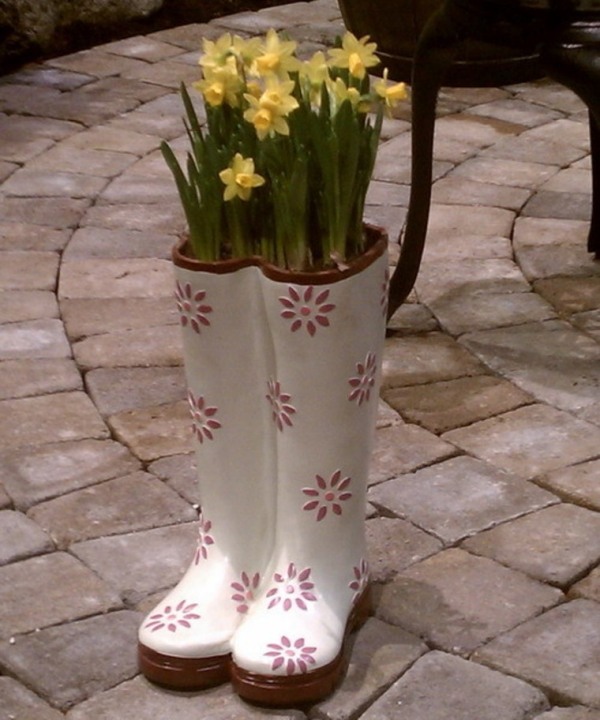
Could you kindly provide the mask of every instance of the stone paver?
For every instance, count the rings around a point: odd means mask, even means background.
[[[407,387],[397,387],[382,391],[384,399],[407,420],[418,424],[435,433],[440,433],[476,422],[531,402],[531,397],[507,381],[488,375],[453,379],[451,380]]]
[[[475,553],[487,556],[505,565],[518,569],[539,580],[562,586],[570,584],[600,561],[600,515],[585,509],[565,503],[538,511],[485,532],[463,543],[463,547]]]
[[[101,419],[96,409],[85,392],[65,392],[51,395],[0,401],[0,452],[11,450],[17,447],[88,438],[106,439],[109,434],[108,429]]]
[[[460,377],[484,374],[486,369],[469,353],[456,342],[440,333],[432,333],[425,336],[393,337],[386,344],[383,361],[383,388],[411,385],[452,379]]]
[[[29,447],[22,450],[10,450],[0,455],[0,466],[2,480],[7,491],[18,508],[25,510],[36,503],[74,491],[137,470],[141,464],[123,446],[110,440],[83,439],[79,441],[66,441],[54,444],[49,444],[36,448]]]
[[[394,575],[413,564],[439,551],[442,547],[441,541],[418,528],[406,520],[384,517],[378,517],[367,520],[366,525],[367,546],[372,582],[383,583],[389,581]]]
[[[0,250],[10,250],[18,247],[22,250],[30,250],[38,252],[63,250],[72,234],[72,229],[57,229],[32,223],[29,218],[27,222],[16,221],[0,221]]]
[[[118,439],[130,448],[135,455],[144,461],[150,461],[167,456],[190,452],[194,448],[193,437],[190,427],[189,405],[186,399],[178,402],[135,410],[125,411],[112,416],[107,421]]]
[[[69,550],[112,587],[118,589],[124,600],[134,605],[150,593],[166,590],[176,584],[183,575],[194,555],[197,543],[198,532],[196,523],[186,523],[182,525],[171,526],[84,541],[72,545]],[[114,557],[121,559],[115,564]]]
[[[600,487],[598,483],[598,478],[600,474],[600,460],[592,460],[549,473],[538,478],[536,482],[567,501],[587,507],[600,512]]]
[[[42,628],[119,608],[121,604],[118,594],[75,558],[65,553],[57,552],[13,563],[0,568],[0,637],[8,638]],[[14,597],[19,600],[18,605],[14,601]]]
[[[552,588],[486,558],[477,557],[459,549],[451,548],[408,568],[383,587],[376,613],[384,621],[398,625],[424,638],[435,646],[454,653],[468,654],[491,638],[495,637],[560,602],[564,595],[557,589]]]
[[[576,419],[564,412],[542,405],[530,405],[465,428],[457,429],[444,434],[444,439],[503,469],[528,478],[595,457],[600,439],[600,431],[594,426]]]
[[[48,317],[55,318],[59,317],[58,305],[53,291],[33,290],[2,290],[0,294],[0,323],[18,322]]]
[[[494,640],[474,655],[477,660],[525,679],[541,688],[549,694],[552,700],[560,704],[581,704],[600,709],[600,686],[596,681],[600,668],[600,604],[587,600],[575,600],[551,610]]]
[[[0,515],[0,565],[4,565],[10,562],[21,560],[33,555],[38,555],[54,549],[50,537],[34,522],[21,513],[11,510],[1,510]]]
[[[204,692],[172,693],[136,677],[135,634],[141,615],[154,607],[180,578],[195,551],[200,500],[185,386],[170,250],[186,226],[176,189],[158,146],[166,138],[183,160],[187,147],[178,82],[199,78],[198,57],[203,38],[215,41],[225,30],[248,37],[272,27],[284,29],[298,42],[302,58],[330,46],[344,27],[337,0],[294,2],[122,39],[22,68],[0,80],[0,720],[122,720],[130,717],[175,720],[390,720],[600,720],[599,452],[600,438],[600,264],[585,250],[590,218],[591,162],[587,110],[574,93],[548,78],[501,88],[443,88],[438,98],[431,212],[422,267],[415,288],[389,323],[365,516],[375,613],[352,640],[349,671],[336,693],[313,707],[267,710],[242,703],[228,685]],[[391,266],[397,264],[410,195],[411,122],[409,101],[387,117],[364,218],[389,229]],[[198,92],[191,93],[200,121],[207,120]]]
[[[45,702],[27,688],[12,678],[3,676],[5,677],[0,677],[0,695],[3,701],[3,712],[7,719],[23,717],[32,720],[62,720],[65,716],[60,712],[52,708]]]
[[[179,319],[176,306],[172,294],[164,297],[136,298],[103,298],[100,304],[96,298],[84,298],[61,300],[60,307],[67,334],[72,342],[93,335],[178,323]]]
[[[0,254],[0,290],[54,290],[60,257],[54,252],[30,252],[17,251],[11,252],[5,251]]]
[[[435,435],[416,425],[406,425],[386,427],[377,430],[375,436],[375,444],[371,458],[371,467],[369,475],[369,484],[375,484],[434,462],[442,460],[454,454],[456,449],[451,445],[442,441]]]
[[[420,298],[433,309],[461,292],[466,292],[470,295],[526,292],[529,288],[517,264],[511,259],[500,258],[460,259],[448,258],[443,267],[425,261],[415,287]]]
[[[559,500],[555,496],[538,488],[534,485],[496,469],[487,464],[470,458],[460,456],[377,485],[369,491],[368,497],[371,502],[391,513],[410,520],[423,529],[438,537],[446,544],[452,544],[463,538],[480,532],[499,523],[553,503]]]
[[[188,453],[163,457],[153,462],[148,465],[148,471],[154,474],[166,483],[170,487],[187,500],[190,504],[198,506],[200,501],[195,457],[195,453]]]
[[[121,684],[115,688],[98,694],[69,711],[66,716],[67,720],[116,720],[136,714],[140,717],[170,717],[179,720],[198,720],[199,697],[197,693],[170,693],[139,678]],[[264,710],[244,704],[225,688],[218,688],[202,693],[201,700],[203,717],[207,720],[258,720],[264,717]],[[299,710],[270,710],[269,716],[277,720],[306,720],[306,715]]]
[[[71,349],[65,335],[63,325],[59,319],[48,318],[39,320],[32,320],[20,323],[8,323],[0,326],[0,360],[8,360],[27,357],[46,358],[66,358],[71,356]]]
[[[565,708],[555,708],[552,710],[536,717],[535,720],[600,720],[600,711],[587,708],[583,706],[575,706],[577,707]]]
[[[131,475],[101,483],[40,504],[29,511],[28,515],[47,531],[59,547],[67,547],[71,543],[96,537],[119,534],[194,519],[196,514],[190,506],[150,474],[139,472]]]
[[[0,361],[0,399],[6,399],[83,389],[83,385],[80,373],[74,362],[68,358],[44,358],[36,359],[20,358],[20,359]]]
[[[171,265],[167,260],[147,259],[132,259],[118,260],[93,258],[92,259],[73,260],[63,265],[59,290],[59,298],[142,298],[172,295],[174,284]]]
[[[569,595],[573,597],[581,597],[586,598],[600,602],[600,568],[596,568],[584,579],[572,586]]]
[[[186,397],[186,388],[183,367],[157,367],[137,368],[101,368],[87,373],[86,380],[89,393],[100,412],[104,415],[114,415],[123,411],[175,402]]]
[[[86,371],[100,367],[174,366],[182,363],[182,353],[180,328],[175,325],[142,328],[97,335],[76,342],[73,346],[73,353],[78,364]]]
[[[546,709],[547,701],[539,690],[519,680],[489,670],[475,663],[440,652],[431,652],[424,656],[401,678],[362,716],[363,720],[386,720],[392,717],[402,720],[479,720],[525,720],[531,716],[532,712]]]
[[[505,292],[494,292],[493,288],[489,292],[477,294],[472,291],[472,287],[466,284],[430,302],[430,306],[444,329],[455,337],[468,332],[521,324],[527,322],[548,320],[556,317],[555,309],[539,296],[530,292],[511,292],[508,287]]]
[[[371,618],[357,636],[348,673],[336,693],[327,700],[316,705],[314,712],[318,718],[325,720],[344,720],[367,707],[401,674],[407,670],[420,656],[427,652],[427,646],[416,637],[400,629]]]
[[[20,638],[17,643],[0,642],[0,663],[55,707],[64,709],[134,676],[137,672],[136,641],[140,615],[130,611],[119,611],[68,624],[45,629]],[[88,662],[90,647],[94,648],[94,664]]]

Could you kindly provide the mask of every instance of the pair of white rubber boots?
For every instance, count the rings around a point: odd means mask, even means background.
[[[140,667],[149,679],[171,688],[202,688],[230,680],[241,698],[267,705],[290,705],[313,702],[331,693],[345,668],[344,645],[348,632],[366,618],[369,609],[364,520],[368,466],[378,402],[379,370],[384,337],[388,273],[384,239],[378,240],[356,266],[343,270],[295,276],[254,260],[219,263],[217,273],[175,251],[174,257],[190,404],[196,441],[201,507],[197,551],[183,579],[143,621],[139,634]]]

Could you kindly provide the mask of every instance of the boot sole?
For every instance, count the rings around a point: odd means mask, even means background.
[[[294,676],[271,676],[248,672],[231,661],[231,681],[234,689],[241,698],[251,703],[264,706],[281,707],[311,704],[323,699],[332,693],[345,674],[349,661],[347,649],[349,636],[367,621],[371,608],[371,589],[367,587],[355,604],[347,621],[341,650],[337,657],[330,663],[317,670]]]
[[[186,690],[201,690],[227,682],[230,677],[230,654],[201,658],[186,658],[172,656],[159,653],[139,643],[138,648],[138,662],[140,671],[149,681],[171,689]]]

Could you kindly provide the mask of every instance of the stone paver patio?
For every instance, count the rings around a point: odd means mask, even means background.
[[[356,636],[349,674],[335,695],[311,708],[268,711],[242,704],[227,685],[204,693],[170,693],[153,686],[136,673],[136,633],[140,618],[178,580],[195,548],[196,492],[169,253],[183,220],[172,180],[157,148],[162,138],[184,147],[178,82],[194,80],[201,37],[214,38],[227,30],[249,35],[283,27],[311,53],[344,29],[335,0],[311,0],[123,40],[25,68],[0,80],[0,720],[197,720],[250,720],[265,716],[301,720],[600,720],[600,265],[584,250],[592,197],[586,109],[567,89],[547,80],[501,88],[443,90],[437,123],[434,198],[424,264],[414,292],[389,325],[376,445],[371,472],[367,526],[375,588],[375,614]],[[410,167],[410,114],[407,106],[386,124],[367,208],[368,219],[387,226],[394,240],[405,219]]]

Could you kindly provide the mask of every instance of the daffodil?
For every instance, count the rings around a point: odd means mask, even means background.
[[[204,40],[200,78],[192,84],[202,95],[205,114],[200,118],[185,85],[181,87],[191,148],[183,163],[165,141],[160,147],[173,174],[186,215],[191,255],[204,261],[260,255],[273,264],[291,269],[340,267],[363,251],[366,242],[362,221],[365,199],[382,125],[383,114],[406,96],[404,85],[389,83],[386,70],[381,80],[370,80],[368,74],[378,61],[375,42],[346,33],[336,50],[317,52],[302,62],[296,55],[297,43],[271,29],[264,37],[245,40],[230,32],[215,40]]]
[[[358,89],[354,87],[346,85],[342,79],[338,77],[331,85],[331,88],[335,105],[338,106],[342,104],[345,100],[349,100],[352,106],[359,112],[368,112],[369,106],[368,102],[364,101]]]
[[[377,95],[383,99],[385,107],[390,109],[396,106],[399,101],[406,99],[407,95],[405,83],[398,83],[391,85],[388,84],[388,68],[384,68],[383,77],[372,86]]]
[[[330,61],[331,67],[345,68],[349,70],[350,74],[354,77],[362,80],[365,76],[368,68],[373,67],[380,63],[375,53],[377,47],[376,43],[368,43],[369,36],[365,36],[359,40],[350,31],[344,35],[341,48],[334,48],[329,50]]]
[[[258,98],[247,92],[244,96],[249,105],[248,109],[244,112],[244,119],[253,124],[260,140],[274,134],[289,135],[289,126],[285,118],[299,106],[298,100],[291,94],[296,84],[292,80],[280,82],[275,78],[268,79],[266,90]]]
[[[225,103],[233,107],[238,107],[240,100],[240,96],[244,85],[242,77],[239,75],[238,68],[235,57],[230,56],[223,64],[217,67],[204,67],[204,79],[192,83],[194,88],[200,91],[209,105],[213,107],[218,107]]]
[[[291,72],[297,71],[300,66],[300,62],[294,55],[297,45],[295,41],[282,41],[275,30],[271,29],[267,33],[264,46],[261,49],[261,53],[256,56],[251,66],[251,72],[256,75],[264,77],[271,74],[275,74],[281,77]]]
[[[307,61],[303,62],[300,68],[300,76],[308,88],[309,98],[311,102],[318,105],[320,101],[321,90],[322,84],[328,80],[329,76],[329,70],[325,55],[322,51],[318,51]]]
[[[240,153],[236,153],[229,167],[220,172],[219,177],[225,186],[223,197],[225,201],[230,201],[237,197],[244,201],[249,201],[253,188],[261,186],[265,184],[265,179],[254,172],[255,167],[253,158],[244,158]]]
[[[230,33],[225,33],[216,41],[212,41],[206,38],[203,39],[203,53],[198,62],[201,67],[212,69],[223,65],[231,54],[232,48],[232,37]]]

